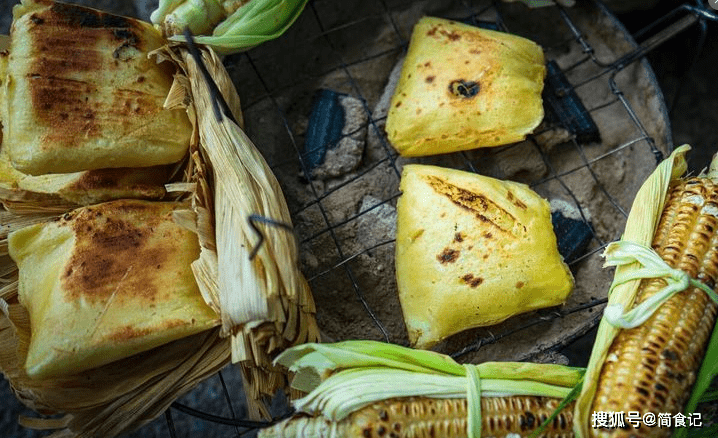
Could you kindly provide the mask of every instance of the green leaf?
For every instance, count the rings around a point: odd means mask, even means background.
[[[577,385],[569,392],[559,404],[552,414],[543,422],[541,424],[528,438],[538,438],[545,430],[549,425],[553,423],[554,419],[571,403],[578,398],[582,388],[583,380],[582,378]]]
[[[699,403],[705,403],[709,402],[718,401],[718,388],[717,390],[709,391],[705,392],[699,399]]]
[[[467,417],[467,426],[468,438],[481,438],[482,426],[481,400],[482,392],[482,385],[480,375],[477,367],[468,365],[465,366],[467,374],[466,385],[466,393],[468,410]]]
[[[715,438],[718,434],[718,424],[715,424],[705,428],[682,428],[678,430],[683,433],[682,436],[689,436],[692,438]],[[677,436],[674,432],[673,437]]]
[[[308,0],[252,0],[244,4],[230,14],[223,5],[230,2],[222,2],[221,6],[217,0],[161,0],[158,9],[153,12],[151,17],[152,23],[175,35],[167,35],[169,40],[182,42],[186,40],[181,33],[186,25],[195,33],[194,38],[196,43],[211,46],[218,54],[229,54],[244,51],[280,36],[295,22],[307,4]]]
[[[699,402],[706,392],[718,374],[718,323],[714,327],[709,344],[690,397],[683,414],[688,415],[694,412]],[[681,428],[674,431],[672,438],[684,438],[688,436],[688,428]],[[716,396],[715,391],[712,391],[712,397]],[[693,433],[691,433],[690,437],[694,437]]]

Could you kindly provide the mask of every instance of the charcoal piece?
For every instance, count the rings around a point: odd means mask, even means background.
[[[543,98],[547,112],[546,117],[548,121],[564,128],[574,135],[577,142],[582,144],[594,142],[600,142],[600,134],[597,126],[575,91],[554,60],[547,62],[547,72],[543,94]]]
[[[566,263],[570,263],[583,255],[593,236],[592,228],[589,224],[582,220],[568,217],[558,210],[554,210],[551,215],[552,223],[557,239],[558,250]]]
[[[496,31],[503,31],[496,22],[492,21],[484,20],[478,20],[473,16],[459,21],[463,22],[462,23],[481,28]]]
[[[315,94],[305,138],[303,156],[306,169],[310,174],[313,170],[324,162],[327,150],[335,147],[341,138],[345,122],[345,116],[343,107],[340,102],[340,93],[327,89],[320,89]]]

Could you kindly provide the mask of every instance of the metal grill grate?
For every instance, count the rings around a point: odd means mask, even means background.
[[[331,340],[342,340],[344,333],[335,327],[340,320],[348,327],[357,325],[366,330],[366,337],[406,345],[406,339],[396,335],[404,327],[395,305],[389,313],[372,289],[379,283],[393,283],[393,265],[377,269],[372,280],[365,266],[376,261],[380,252],[393,254],[393,236],[365,238],[360,234],[349,243],[350,229],[355,233],[391,209],[400,194],[398,187],[402,162],[382,134],[385,115],[376,109],[383,86],[366,76],[367,65],[375,66],[382,83],[407,45],[409,30],[401,24],[413,2],[384,0],[344,3],[314,0],[291,31],[280,40],[241,55],[230,57],[225,62],[243,100],[249,133],[275,170],[288,198],[303,254],[312,254],[312,260],[303,259],[303,268],[316,295],[320,326],[334,331],[324,334]],[[569,263],[577,278],[577,286],[590,289],[560,309],[549,309],[513,318],[511,322],[487,329],[477,329],[439,347],[461,361],[478,361],[486,347],[514,341],[523,334],[530,339],[554,321],[574,317],[570,332],[523,354],[507,351],[506,358],[531,359],[565,345],[597,324],[605,299],[580,281],[586,270],[600,268],[600,252],[609,241],[619,238],[635,190],[672,146],[663,98],[642,55],[689,26],[717,16],[703,7],[684,5],[666,18],[678,20],[637,47],[621,26],[599,2],[568,9],[555,7],[530,13],[563,25],[549,31],[553,45],[544,46],[548,60],[555,54],[576,53],[580,54],[558,64],[578,94],[591,94],[585,90],[604,88],[610,90],[609,98],[589,102],[588,111],[595,119],[619,119],[620,133],[602,144],[583,144],[574,137],[549,150],[542,145],[542,136],[564,127],[545,123],[527,143],[546,170],[539,178],[519,174],[517,178],[542,194],[559,195],[576,207],[582,219],[592,223],[593,239],[587,252]],[[358,100],[367,120],[358,126],[379,141],[374,149],[365,153],[360,167],[328,183],[304,177],[310,174],[303,137],[313,91],[329,83]],[[462,2],[449,18],[496,24],[499,29],[524,35],[540,42],[545,29],[514,27],[520,7],[496,2]],[[517,146],[511,146],[493,151],[465,152],[423,161],[481,173],[496,174],[495,158]],[[176,402],[172,408],[208,422],[232,426],[237,437],[250,432],[265,423],[240,420],[232,408],[232,397],[220,373],[219,378],[231,416],[216,416]],[[596,16],[623,34],[624,39],[606,51],[606,41],[594,39],[601,32],[583,27]],[[645,73],[656,106],[643,105],[622,74]],[[373,198],[353,211],[336,214],[337,199],[364,189]],[[628,159],[626,185],[617,185],[603,174],[607,168]],[[323,307],[322,299],[333,293],[341,293],[340,300],[352,301],[358,306],[339,309]],[[385,29],[378,44],[358,44],[351,38],[377,28]],[[577,181],[591,180],[591,196],[602,200],[591,204],[576,186]],[[177,436],[171,409],[165,412],[170,436]],[[367,189],[369,181],[380,174],[383,185]],[[595,291],[606,291],[608,282],[595,285]],[[595,210],[598,205],[610,210],[610,215]],[[286,59],[276,56],[290,51]],[[303,196],[295,200],[294,196],[304,190]]]

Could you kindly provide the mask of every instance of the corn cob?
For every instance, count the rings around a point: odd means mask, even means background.
[[[348,417],[336,423],[321,417],[297,416],[260,432],[259,438],[326,438],[333,437],[356,438],[388,437],[395,438],[467,438],[467,399],[440,399],[424,397],[411,397],[401,399],[392,399],[376,402],[353,413]],[[526,437],[545,421],[558,406],[560,399],[531,396],[512,396],[508,397],[485,397],[481,399],[482,422],[482,438]],[[545,438],[573,438],[572,427],[573,403],[558,414],[541,436]]]
[[[639,412],[642,417],[645,412],[676,414],[682,412],[693,384],[715,321],[718,306],[700,288],[690,287],[666,301],[647,321],[635,328],[622,330],[613,341],[602,369],[591,412]],[[653,242],[653,248],[669,266],[684,272],[714,289],[718,272],[718,185],[709,178],[692,178],[675,183],[671,188]],[[644,425],[635,430],[627,420],[623,429],[591,429],[591,436],[632,437],[665,437],[671,434],[670,428],[648,427]],[[635,304],[643,302],[664,287],[665,283],[658,279],[641,280]]]

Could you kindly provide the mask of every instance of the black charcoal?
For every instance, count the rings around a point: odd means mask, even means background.
[[[463,23],[485,29],[497,31],[503,31],[496,22],[492,21],[484,20],[479,20],[472,16],[459,21]]]
[[[305,138],[303,158],[307,171],[311,172],[324,162],[327,149],[335,147],[341,138],[345,120],[344,110],[339,101],[340,94],[334,91],[326,89],[320,89],[315,93]]]
[[[368,115],[361,100],[348,95],[328,89],[321,89],[316,92],[309,120],[305,139],[303,159],[310,178],[323,180],[342,176],[356,169],[361,162],[365,147]]]
[[[566,263],[570,263],[584,255],[587,247],[593,236],[593,232],[591,226],[586,222],[582,220],[569,217],[559,210],[553,210],[551,216],[553,226],[557,239],[558,250],[564,259]]]
[[[598,128],[590,114],[586,109],[578,95],[561,70],[556,62],[552,60],[547,63],[547,73],[542,96],[544,101],[544,105],[547,111],[546,118],[551,123],[567,129],[575,138],[577,142],[582,144],[594,142],[600,142],[600,134]]]

